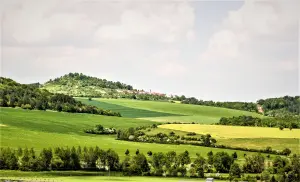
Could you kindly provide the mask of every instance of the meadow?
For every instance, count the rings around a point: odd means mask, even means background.
[[[250,152],[205,147],[185,145],[169,145],[165,144],[143,143],[131,142],[115,140],[115,136],[85,134],[82,129],[92,128],[97,124],[101,124],[106,127],[127,128],[132,126],[149,125],[156,122],[131,118],[115,117],[86,114],[75,114],[59,112],[43,111],[34,111],[10,108],[1,108],[0,117],[1,131],[0,135],[1,139],[0,143],[2,147],[11,147],[15,148],[20,147],[32,147],[39,151],[43,148],[63,146],[67,147],[78,146],[98,146],[103,149],[113,148],[122,158],[126,155],[124,154],[127,148],[132,154],[138,149],[145,154],[150,150],[153,152],[162,152],[175,151],[178,153],[188,150],[192,158],[196,158],[196,153],[200,153],[204,157],[210,151],[216,152],[225,151],[231,154],[236,151],[240,160],[244,160],[243,156],[245,153],[249,155]]]
[[[26,180],[36,180],[56,182],[76,182],[83,181],[92,182],[101,181],[118,182],[122,181],[127,182],[133,182],[137,181],[146,182],[158,181],[165,182],[183,182],[187,181],[189,182],[204,181],[204,179],[186,178],[174,178],[170,177],[166,178],[162,177],[135,177],[121,176],[117,176],[120,174],[112,174],[115,176],[102,176],[107,174],[108,173],[96,172],[73,171],[65,171],[61,172],[57,171],[45,172],[32,172],[10,171],[0,171],[0,178],[8,179],[21,180],[19,179]],[[217,182],[223,181],[221,180],[214,180]]]
[[[114,109],[118,111],[118,107],[120,108],[119,113],[127,115],[131,112],[131,115],[135,115],[136,109],[140,109],[154,112],[167,113],[171,116],[162,116],[164,115],[156,116],[152,116],[150,115],[146,117],[144,116],[138,116],[135,118],[143,119],[160,122],[172,122],[176,121],[183,122],[191,122],[211,124],[212,123],[217,123],[221,117],[228,117],[244,115],[248,115],[258,117],[264,117],[261,115],[256,113],[223,108],[195,105],[183,104],[166,102],[150,101],[133,100],[125,99],[113,99],[93,98],[93,102],[91,102],[92,105],[96,104],[98,100],[99,107],[102,103],[103,108],[108,109],[112,107],[105,107],[114,104]],[[88,104],[88,98],[75,98]],[[122,112],[122,108],[127,107],[126,112]]]
[[[90,100],[79,98],[75,98],[85,104],[87,104],[92,105],[100,108],[104,108],[108,110],[111,110],[116,112],[120,112],[123,117],[132,118],[147,118],[156,117],[175,116],[183,116],[183,115],[164,112],[153,111],[144,109],[133,108],[115,104],[110,103],[106,102],[102,102],[97,100],[93,100],[89,101]]]
[[[194,131],[200,134],[205,134],[209,133],[217,139],[218,143],[229,146],[260,149],[264,149],[269,146],[277,150],[282,150],[287,147],[291,149],[295,153],[300,153],[300,142],[299,130],[293,130],[291,131],[287,129],[281,131],[277,128],[249,127],[236,126],[206,125],[218,122],[221,117],[228,117],[244,115],[248,115],[258,117],[265,117],[256,113],[255,113],[230,109],[205,106],[180,104],[180,103],[159,102],[151,101],[145,101],[122,99],[104,99],[94,98],[91,102],[86,98],[80,98],[79,100],[85,103],[94,105],[108,109],[114,109],[119,111],[125,117],[127,116],[132,117],[136,116],[137,119],[149,121],[149,120],[159,122],[172,122],[176,121],[183,122],[192,122],[204,124],[205,125],[197,125],[196,129],[194,125],[186,128],[177,128],[180,127],[185,127],[185,125],[179,125],[172,129],[172,125],[164,125],[157,129],[148,133],[151,134],[155,134],[159,132],[169,133],[173,130],[177,130],[176,133],[183,135],[190,131]],[[177,114],[177,116],[166,116],[162,115],[154,117],[151,112],[167,113],[172,114]],[[145,115],[141,117],[137,111],[139,108],[149,113],[144,112]]]
[[[220,144],[238,147],[254,148],[259,149],[264,149],[267,145],[274,149],[281,150],[287,147],[291,149],[295,153],[300,153],[299,149],[300,143],[300,129],[296,129],[290,130],[288,129],[280,130],[277,128],[255,127],[234,126],[214,125],[190,124],[170,124],[166,125],[160,125],[159,128],[162,129],[168,129],[164,132],[168,132],[174,130],[182,132],[194,132],[200,134],[210,134],[217,139],[219,145]]]

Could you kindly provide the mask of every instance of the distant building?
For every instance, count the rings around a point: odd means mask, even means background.
[[[261,105],[257,105],[257,108],[258,112],[263,114],[264,112],[264,111]]]
[[[214,178],[206,178],[206,182],[213,182],[214,180]]]

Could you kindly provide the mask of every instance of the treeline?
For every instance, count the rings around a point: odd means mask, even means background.
[[[299,115],[300,111],[300,97],[298,96],[293,96],[295,97],[289,96],[285,96],[283,97],[275,98],[261,99],[257,101],[257,104],[261,105],[266,115],[271,116],[275,116],[275,117],[289,114],[298,115]]]
[[[269,127],[277,127],[281,129],[286,128],[292,129],[295,128],[300,128],[300,124],[299,120],[300,118],[296,116],[287,116],[280,118],[281,117],[271,118],[263,118],[263,119],[255,117],[242,115],[243,116],[234,117],[236,116],[230,117],[224,117],[220,118],[219,123],[216,124],[223,125],[242,126],[250,126]]]
[[[70,73],[68,74],[67,74],[58,78],[53,79],[55,80],[50,80],[47,82],[45,83],[47,84],[51,83],[52,84],[59,84],[63,85],[72,84],[72,82],[76,81],[80,81],[81,82],[81,86],[85,87],[86,86],[97,86],[102,88],[119,89],[133,90],[133,87],[130,85],[125,84],[118,81],[117,82],[109,81],[105,79],[100,79],[96,77],[93,77],[85,75],[81,73]]]
[[[243,110],[253,112],[257,112],[257,106],[255,103],[249,102],[221,102],[207,101],[199,100],[194,97],[190,97],[192,98],[187,98],[180,103],[187,104],[202,105],[206,106],[221,107],[226,108],[239,110]]]
[[[0,107],[20,107],[24,109],[28,109],[47,110],[47,109],[66,112],[77,113],[87,113],[103,115],[112,116],[121,116],[121,113],[101,109],[94,106],[86,105],[76,100],[70,96],[62,94],[53,94],[45,90],[39,89],[34,85],[30,85],[20,84],[10,79],[6,78],[0,77]]]
[[[186,144],[193,145],[210,147],[214,147],[216,143],[216,139],[212,138],[210,134],[202,135],[198,137],[182,136],[178,135],[174,132],[173,131],[168,134],[162,133],[161,132],[153,135],[146,134],[145,131],[149,131],[153,128],[156,128],[157,126],[158,125],[154,124],[150,126],[142,126],[135,128],[132,127],[127,129],[118,130],[117,133],[117,140],[122,140],[139,142],[150,143],[172,144]]]
[[[53,148],[43,149],[38,155],[33,148],[19,148],[16,150],[9,148],[0,148],[0,170],[42,171],[59,170],[79,170],[102,171],[117,171],[129,176],[147,176],[198,177],[203,178],[206,173],[229,173],[229,180],[236,179],[242,179],[255,182],[257,178],[268,182],[272,178],[273,181],[291,182],[300,180],[300,156],[294,155],[290,158],[285,158],[277,156],[269,164],[266,169],[265,158],[260,154],[256,154],[249,156],[245,155],[245,162],[241,165],[235,162],[238,156],[234,152],[231,156],[226,152],[218,152],[214,154],[212,151],[208,153],[206,158],[198,154],[196,158],[192,161],[189,152],[185,151],[178,154],[174,151],[170,151],[166,153],[160,152],[152,153],[151,151],[147,151],[148,157],[137,150],[132,155],[128,149],[125,152],[126,158],[121,162],[119,155],[113,149],[104,150],[97,147],[80,147],[64,148],[60,147],[52,149]],[[261,174],[255,178],[250,176],[242,175],[244,173],[248,173]],[[217,174],[214,178],[224,179],[228,179]]]

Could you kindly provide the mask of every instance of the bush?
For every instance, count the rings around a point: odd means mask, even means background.
[[[27,109],[31,110],[32,108],[33,107],[29,104],[23,104],[22,103],[21,108],[26,109]]]
[[[187,136],[193,136],[197,134],[194,132],[189,132],[188,131]]]

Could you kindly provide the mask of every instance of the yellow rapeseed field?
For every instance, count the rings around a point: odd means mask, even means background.
[[[211,125],[191,124],[168,124],[164,125],[160,125],[159,127],[162,128],[190,132],[194,132],[200,134],[210,134],[213,136],[211,137],[220,138],[299,138],[300,140],[300,129],[295,129],[291,130],[287,129],[281,130],[278,128],[256,127],[233,126],[215,125]]]

